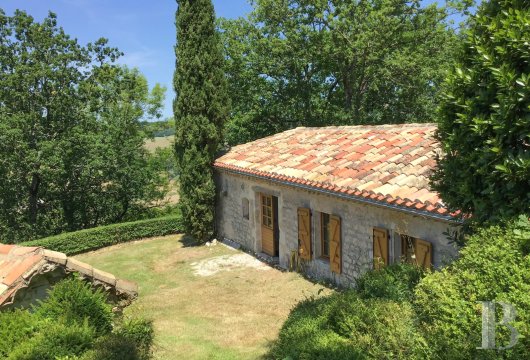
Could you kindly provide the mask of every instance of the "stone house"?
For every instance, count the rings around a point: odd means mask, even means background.
[[[404,124],[406,125],[350,126],[314,128],[301,127],[234,147],[215,161],[214,165],[218,194],[216,214],[216,229],[220,238],[233,241],[252,251],[270,256],[284,268],[297,268],[317,278],[329,280],[343,286],[352,285],[359,274],[367,269],[399,261],[414,262],[425,267],[438,267],[457,255],[457,250],[449,242],[444,232],[460,224],[443,204],[438,194],[429,188],[429,176],[434,167],[439,145],[434,137],[436,126],[432,124]]]

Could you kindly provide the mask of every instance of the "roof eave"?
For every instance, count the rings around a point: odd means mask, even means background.
[[[244,171],[216,165],[213,165],[215,169],[234,174],[263,180],[278,184],[306,190],[357,202],[394,210],[405,213],[446,222],[456,225],[462,224],[462,220],[450,215],[435,214],[430,212],[408,208],[393,204],[385,203],[381,201],[366,198],[349,194],[341,193],[321,188],[317,188],[309,185],[297,183],[269,177]]]

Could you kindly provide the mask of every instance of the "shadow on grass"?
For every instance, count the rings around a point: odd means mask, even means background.
[[[197,247],[201,245],[201,244],[196,241],[192,236],[188,235],[183,235],[185,236],[182,236],[180,240],[179,240],[182,244],[184,248],[193,247]]]

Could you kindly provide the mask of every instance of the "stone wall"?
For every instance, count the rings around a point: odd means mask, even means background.
[[[457,250],[449,244],[443,233],[453,225],[442,220],[428,218],[382,207],[361,203],[290,186],[276,184],[268,181],[222,171],[218,171],[215,176],[218,190],[217,231],[219,236],[236,242],[248,249],[257,252],[261,252],[260,205],[260,193],[267,193],[278,197],[279,218],[279,262],[282,267],[289,268],[292,251],[297,251],[298,245],[297,208],[301,207],[310,208],[312,212],[312,241],[313,255],[312,260],[300,265],[309,275],[345,286],[352,285],[361,272],[372,267],[373,249],[373,227],[388,229],[391,235],[391,244],[389,249],[391,261],[397,261],[401,252],[399,234],[405,234],[431,242],[433,246],[433,263],[437,268],[456,256]],[[320,258],[320,212],[337,215],[341,218],[342,264],[342,274],[331,273],[328,260]],[[249,218],[245,218],[243,212],[243,199],[249,199]]]

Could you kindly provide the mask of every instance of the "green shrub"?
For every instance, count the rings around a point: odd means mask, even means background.
[[[114,332],[105,336],[98,338],[94,345],[94,348],[83,355],[80,360],[148,360],[151,356],[151,348],[153,341],[153,327],[151,321],[136,319],[127,319],[117,326]]]
[[[423,359],[428,356],[428,348],[420,334],[416,332],[413,312],[409,304],[377,299],[362,300],[355,291],[351,290],[343,293],[337,293],[325,298],[306,300],[297,305],[280,331],[279,339],[272,347],[270,357],[277,359],[291,358],[296,359]]]
[[[62,319],[66,324],[82,324],[85,320],[97,331],[98,335],[109,333],[112,329],[113,314],[111,305],[107,304],[106,294],[99,290],[93,290],[90,285],[77,278],[71,278],[62,281],[56,284],[49,293],[48,298],[39,304],[36,309],[36,313],[38,316],[52,320]]]
[[[526,250],[528,238],[523,239],[524,230],[530,227],[526,216],[519,219],[519,224],[511,223],[504,227],[496,226],[481,230],[467,240],[467,246],[462,249],[460,258],[441,271],[430,274],[421,280],[416,289],[415,303],[421,328],[438,358],[465,359],[479,358],[484,359],[530,359],[530,257]],[[497,301],[513,304],[517,311],[517,319],[513,325],[522,336],[514,348],[501,351],[475,349],[481,346],[482,322],[480,301]],[[509,333],[505,326],[497,326],[497,346],[506,346],[509,342]],[[503,315],[499,312],[497,319],[500,320]]]
[[[121,243],[149,237],[160,236],[181,232],[181,215],[171,216],[105,226],[68,233],[22,243],[23,246],[41,246],[51,250],[62,252],[68,255],[72,255]]]
[[[96,340],[93,349],[86,352],[79,360],[142,360],[138,353],[138,349],[131,340],[119,335],[112,333]]]
[[[36,332],[37,328],[37,321],[28,310],[15,310],[11,311],[0,312],[0,359],[5,359],[12,350],[22,342],[26,340]]]
[[[369,271],[363,274],[356,282],[356,288],[360,297],[366,299],[378,298],[392,300],[398,302],[410,301],[413,296],[415,287],[425,273],[423,269],[415,265],[400,263],[382,267],[381,269]]]
[[[57,358],[71,358],[82,354],[92,347],[93,340],[95,333],[93,328],[86,321],[80,324],[66,324],[60,321],[49,320],[39,333],[26,341],[22,342],[11,352],[7,358],[9,360],[54,360]]]
[[[154,331],[152,321],[132,318],[133,319],[127,319],[120,324],[120,326],[115,329],[115,334],[125,339],[134,344],[137,350],[138,358],[141,360],[148,360],[151,356],[151,350],[154,338]]]

